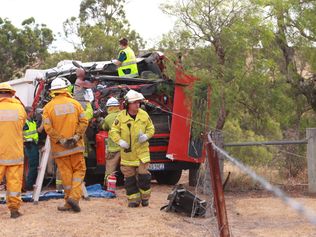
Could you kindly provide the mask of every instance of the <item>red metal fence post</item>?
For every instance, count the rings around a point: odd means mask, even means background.
[[[219,160],[217,152],[214,149],[212,145],[210,136],[209,135],[209,140],[207,144],[207,153],[209,164],[211,180],[212,187],[213,191],[215,208],[216,208],[216,213],[220,237],[230,237],[230,233],[229,228],[227,216],[225,200],[221,177],[220,172]]]

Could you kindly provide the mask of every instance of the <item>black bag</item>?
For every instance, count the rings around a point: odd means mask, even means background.
[[[169,201],[168,205],[162,207],[161,210],[165,210],[167,212],[175,212],[184,213],[192,217],[198,217],[205,216],[207,204],[205,200],[202,200],[196,196],[191,192],[186,190],[183,186],[184,185],[177,185],[168,196]]]

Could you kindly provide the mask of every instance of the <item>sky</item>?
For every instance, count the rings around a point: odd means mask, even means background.
[[[73,47],[62,38],[58,37],[58,32],[63,32],[62,23],[68,18],[72,16],[78,16],[80,4],[81,0],[0,0],[0,18],[8,18],[14,25],[19,26],[23,20],[33,16],[37,23],[46,24],[51,29],[52,29],[57,39],[53,44],[50,51],[71,51]],[[131,24],[131,28],[137,31],[147,43],[147,47],[152,47],[158,42],[163,33],[166,33],[172,29],[175,21],[175,19],[162,13],[159,7],[161,3],[166,2],[163,0],[128,0],[125,9],[127,18]]]

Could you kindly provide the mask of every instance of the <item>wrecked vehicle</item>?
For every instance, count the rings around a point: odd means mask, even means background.
[[[46,70],[41,80],[36,80],[33,105],[34,112],[40,113],[42,108],[49,102],[51,98],[49,94],[50,83],[58,76],[66,77],[74,85],[76,78],[75,72],[78,67],[82,67],[86,72],[87,80],[97,80],[98,84],[93,90],[94,98],[92,105],[94,112],[94,117],[90,122],[89,126],[86,132],[89,147],[87,155],[85,157],[87,168],[86,178],[88,183],[97,182],[102,182],[105,171],[106,154],[108,133],[99,129],[99,122],[107,115],[105,106],[108,99],[112,96],[118,99],[122,105],[124,97],[128,90],[132,89],[142,93],[146,99],[146,102],[142,104],[142,108],[149,114],[154,124],[156,132],[154,136],[149,140],[151,159],[150,170],[154,179],[160,184],[176,184],[179,180],[183,170],[189,170],[189,181],[190,185],[194,185],[197,178],[197,174],[200,164],[204,161],[203,144],[203,138],[194,138],[191,134],[192,127],[188,118],[191,117],[191,113],[184,90],[194,83],[194,78],[184,74],[181,70],[177,69],[177,75],[175,80],[170,80],[165,73],[165,57],[162,53],[154,52],[145,55],[137,59],[137,64],[140,77],[136,78],[118,77],[117,67],[110,61],[82,63],[78,61],[72,61],[68,60],[60,62],[57,67]]]

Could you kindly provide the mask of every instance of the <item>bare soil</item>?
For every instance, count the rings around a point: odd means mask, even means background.
[[[5,205],[0,205],[0,236],[6,237],[43,236],[69,236],[73,237],[96,236],[147,236],[171,237],[182,236],[215,236],[216,222],[214,218],[191,218],[178,214],[160,211],[160,207],[167,203],[167,196],[173,187],[171,186],[153,184],[153,192],[150,206],[145,208],[141,207],[134,209],[127,208],[124,191],[121,187],[118,191],[118,197],[114,199],[94,199],[81,202],[82,213],[62,213],[57,211],[56,207],[64,201],[60,200],[52,200],[40,202],[38,206],[31,203],[23,203],[21,210],[23,216],[16,220],[9,219],[9,213]],[[242,193],[230,192],[226,194],[227,209],[232,236],[239,237],[289,237],[298,236],[303,237],[316,236],[316,227],[311,225],[303,218],[284,205],[281,201],[268,194],[259,192],[246,192]],[[316,212],[316,199],[308,196],[294,195],[296,199],[312,209]]]

